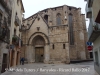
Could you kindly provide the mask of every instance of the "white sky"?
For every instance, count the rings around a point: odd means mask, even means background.
[[[85,14],[85,10],[86,2],[83,0],[22,0],[23,2],[24,7],[25,11],[25,18],[26,18],[38,12],[39,11],[40,11],[47,8],[60,6],[65,5],[73,6],[76,7],[80,7],[83,14]],[[88,22],[86,22],[87,24],[87,28],[88,26]]]

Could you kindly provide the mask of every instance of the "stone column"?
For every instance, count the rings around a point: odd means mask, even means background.
[[[35,62],[35,47],[33,45],[33,52],[32,56],[33,58],[33,62]]]
[[[47,43],[44,48],[44,63],[49,63],[50,58],[49,45]]]

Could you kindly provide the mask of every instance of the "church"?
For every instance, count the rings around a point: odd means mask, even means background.
[[[50,63],[48,64],[64,63],[68,64],[72,61],[77,60],[84,60],[89,59],[89,52],[88,52],[86,44],[87,40],[87,34],[85,18],[85,14],[82,14],[81,12],[81,8],[77,8],[72,6],[64,5],[62,6],[55,7],[53,8],[49,8],[42,10],[23,20],[23,22],[22,29],[23,29],[21,37],[22,37],[23,43],[23,47],[21,49],[21,57],[25,57],[28,63]]]

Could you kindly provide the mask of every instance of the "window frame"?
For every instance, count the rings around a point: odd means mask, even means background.
[[[61,14],[59,13],[57,13],[56,18],[56,23],[57,25],[61,25],[62,23]]]

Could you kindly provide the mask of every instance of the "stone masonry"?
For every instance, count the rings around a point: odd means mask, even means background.
[[[23,45],[21,53],[22,57],[25,57],[28,62],[28,63],[32,63],[38,61],[43,60],[44,63],[70,63],[71,60],[85,60],[89,58],[89,56],[88,52],[86,48],[87,36],[86,26],[85,19],[85,15],[83,14],[81,14],[81,8],[72,7],[72,6],[63,5],[58,7],[50,8],[40,11],[37,13],[31,16],[26,19],[23,20],[23,26],[22,24],[23,29],[22,36],[24,47]],[[43,47],[43,51],[42,53],[42,49]],[[41,53],[41,57],[40,55]],[[38,50],[39,49],[41,50]]]

